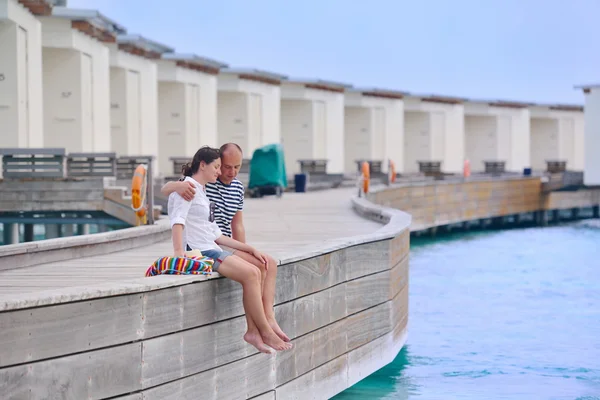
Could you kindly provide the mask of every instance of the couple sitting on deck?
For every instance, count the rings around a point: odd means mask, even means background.
[[[184,179],[177,182],[169,182],[163,186],[161,193],[169,196],[168,205],[168,212],[172,228],[172,238],[175,257],[185,257],[185,251],[200,250],[203,256],[213,259],[213,270],[241,284],[243,289],[243,305],[246,313],[247,329],[243,339],[263,353],[270,353],[274,350],[289,350],[292,346],[290,340],[281,329],[275,319],[274,310],[274,303],[277,262],[271,257],[246,244],[242,218],[244,191],[243,184],[236,177],[242,162],[242,153],[240,147],[231,143],[222,146],[220,150],[204,146],[198,150],[191,161],[183,167]]]

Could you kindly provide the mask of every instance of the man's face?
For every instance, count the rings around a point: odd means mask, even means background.
[[[234,148],[228,148],[221,156],[221,171],[220,180],[225,184],[230,184],[237,176],[241,167],[242,163],[242,155],[240,151]]]

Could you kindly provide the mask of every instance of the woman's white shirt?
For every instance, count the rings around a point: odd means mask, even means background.
[[[180,195],[175,192],[171,193],[168,200],[168,213],[170,220],[171,228],[177,224],[184,225],[183,236],[184,247],[186,243],[190,248],[202,251],[212,249],[223,251],[215,242],[222,234],[222,233],[216,222],[209,222],[210,210],[210,201],[206,195],[204,187],[191,177],[186,177],[184,181],[188,181],[193,183],[196,189],[194,198],[190,201],[184,200]]]

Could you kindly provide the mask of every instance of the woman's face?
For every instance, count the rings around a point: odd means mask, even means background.
[[[218,158],[209,164],[205,164],[205,167],[203,171],[206,181],[210,183],[215,183],[217,179],[220,174],[221,163],[220,158]]]

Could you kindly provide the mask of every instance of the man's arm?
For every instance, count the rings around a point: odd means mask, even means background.
[[[246,242],[245,228],[243,222],[243,215],[241,210],[236,212],[231,222],[232,234],[233,239],[243,243],[247,243]]]
[[[182,196],[186,201],[190,201],[194,198],[195,192],[195,188],[192,182],[186,181],[170,181],[165,184],[161,189],[162,194],[168,197],[171,193],[175,192]]]

